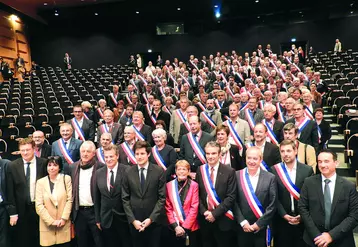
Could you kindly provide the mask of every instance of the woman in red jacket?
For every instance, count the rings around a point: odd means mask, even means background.
[[[178,247],[189,246],[198,246],[197,231],[199,227],[197,219],[199,204],[199,195],[198,184],[190,178],[190,164],[185,160],[179,160],[175,166],[176,179],[171,181],[166,184],[167,193],[166,200],[166,213],[170,228],[173,230],[171,245],[171,247],[178,246]]]

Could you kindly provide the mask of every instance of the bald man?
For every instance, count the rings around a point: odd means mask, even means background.
[[[35,143],[35,156],[37,157],[44,158],[48,158],[50,155],[51,157],[51,148],[53,147],[45,142],[45,136],[43,132],[41,131],[35,131],[32,135],[32,137]]]

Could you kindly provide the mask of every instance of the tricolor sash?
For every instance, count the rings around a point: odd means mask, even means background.
[[[181,110],[182,109],[179,109],[175,111],[176,114],[182,123],[186,127],[189,132],[190,132],[190,127],[186,119]]]
[[[132,104],[132,100],[130,98],[128,94],[126,94],[126,98],[129,104]]]
[[[102,133],[110,133],[108,128],[107,125],[108,124],[103,124],[98,127],[100,128]],[[114,144],[114,140],[112,140],[113,145]]]
[[[138,89],[134,81],[135,80],[130,80],[130,82],[134,87],[137,92],[138,92]]]
[[[279,72],[277,67],[273,61],[274,60],[269,60],[269,61],[273,66],[276,71]]]
[[[199,71],[198,67],[190,60],[190,63],[194,66],[197,71]]]
[[[114,104],[117,106],[118,102],[114,96],[114,94],[112,93],[110,93],[110,96]]]
[[[306,117],[307,117],[311,120],[315,119],[314,118],[312,111],[310,110],[308,106],[305,106],[305,113]]]
[[[160,86],[159,89],[160,92],[162,97],[165,97],[165,94],[162,86]]]
[[[203,116],[206,122],[213,128],[217,127],[216,126],[216,124],[212,118],[204,111],[202,112],[203,114]]]
[[[80,140],[81,139],[83,141],[85,141],[84,133],[82,129],[79,125],[78,121],[74,118],[72,118],[71,121],[75,131],[77,134]]]
[[[317,123],[318,138],[319,143],[321,143],[322,133],[321,129]]]
[[[70,165],[74,163],[74,162],[69,151],[66,146],[64,141],[62,138],[58,140],[58,143],[60,151],[64,158],[67,162]]]
[[[85,112],[83,115],[84,119],[85,117],[88,121],[89,119],[88,117]]]
[[[156,122],[156,117],[154,113],[152,114],[149,115],[149,116],[154,126],[155,126]]]
[[[137,163],[134,152],[133,151],[129,146],[127,143],[128,142],[123,142],[123,143],[119,145],[121,145],[124,152],[126,153],[127,157],[133,165],[136,165]]]
[[[159,166],[163,168],[164,171],[167,170],[166,164],[159,152],[158,148],[156,147],[158,146],[154,146],[152,149],[153,156],[156,161],[156,162]]]
[[[205,164],[206,162],[205,154],[203,150],[196,139],[191,132],[187,134],[188,139],[197,157],[201,160],[202,164]]]
[[[135,131],[136,137],[138,140],[145,141],[145,138],[141,132],[133,125],[133,127]]]
[[[147,110],[149,116],[151,116],[152,111],[148,102],[145,106],[146,106],[146,110]]]
[[[248,107],[248,103],[244,104],[246,105],[241,106],[240,111],[243,110],[247,109]]]
[[[281,122],[285,123],[286,120],[284,116],[284,112],[283,114],[279,101],[278,103],[277,101],[276,106],[278,114],[278,117]]]
[[[227,126],[229,127],[231,137],[232,137],[235,143],[238,147],[240,151],[243,149],[243,145],[244,145],[240,137],[235,128],[235,127],[230,119],[225,122],[227,122]]]
[[[145,93],[142,94],[142,95],[146,103],[148,104],[148,99]]]
[[[221,76],[224,82],[227,84],[228,82],[224,74],[221,74]]]
[[[227,85],[226,87],[228,92],[232,98],[234,98],[234,94],[231,88],[230,89],[230,85]]]
[[[264,110],[265,100],[260,100],[259,103],[261,109]]]
[[[279,73],[284,81],[286,80],[286,77],[281,69],[279,69]]]
[[[242,75],[240,74],[242,73],[237,72],[233,73],[235,74],[239,77],[241,81],[244,81],[244,79]]]
[[[223,104],[223,102],[220,104],[216,98],[214,101],[217,108],[217,109],[221,109]]]
[[[254,118],[252,114],[249,109],[245,109],[244,111],[246,116],[247,121],[249,124],[252,130],[254,130],[254,128],[256,125]]]
[[[307,118],[305,118],[299,123],[297,124],[296,122],[296,126],[298,127],[298,132],[299,136],[300,134],[309,122],[310,120],[310,119],[306,117]]]
[[[265,171],[269,171],[270,169],[270,168],[264,160],[262,160],[260,164],[260,168]],[[247,146],[247,148],[255,146],[253,143],[249,143],[245,146]]]
[[[120,115],[120,119],[121,118],[126,115],[126,109],[124,109]]]
[[[97,108],[97,111],[101,118],[103,119],[104,118],[104,114],[102,110],[100,109],[102,108]]]
[[[202,178],[208,198],[208,208],[215,208],[219,206],[221,202],[221,200],[217,194],[217,193],[213,184],[210,178],[209,169],[209,165],[207,164],[203,164],[205,165],[200,166],[200,170],[202,175]],[[225,214],[225,216],[232,220],[234,220],[234,216],[232,211],[230,210],[228,210]],[[209,206],[210,203],[210,207]]]
[[[274,165],[274,167],[277,172],[278,176],[285,187],[292,196],[298,201],[300,198],[300,190],[292,181],[290,177],[284,164],[285,163],[281,163]]]
[[[143,82],[146,87],[148,83],[141,75],[138,75],[138,76],[142,82]]]
[[[101,147],[96,150],[96,154],[98,161],[99,161],[104,164],[105,164],[105,161],[103,152],[103,148]]]
[[[169,108],[165,105],[163,108],[163,110],[171,115],[172,115],[171,110],[170,112],[170,108]]]
[[[176,179],[173,180],[167,183],[168,188],[169,187],[167,191],[169,198],[172,203],[174,210],[174,217],[179,225],[182,225],[184,222],[186,217],[180,198],[178,188],[178,180]]]
[[[200,102],[197,103],[197,104],[202,110],[203,111],[207,110],[206,109],[206,107]]]
[[[271,141],[271,143],[276,144],[274,145],[279,145],[279,143],[275,134],[273,130],[274,129],[270,127],[270,126],[265,119],[262,121],[263,123],[267,128],[268,132],[268,136]]]

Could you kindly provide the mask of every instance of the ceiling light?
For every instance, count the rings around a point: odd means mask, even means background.
[[[261,16],[257,16],[258,20],[260,17]]]
[[[139,11],[136,11],[136,14],[139,14]]]
[[[180,11],[182,9],[178,7],[177,10]]]
[[[58,14],[56,11],[55,16],[59,16],[59,12]]]
[[[222,22],[218,21],[216,22],[220,24]]]
[[[220,12],[216,12],[215,15],[216,18],[220,18],[221,16]]]
[[[255,3],[259,3],[259,0],[255,0]]]
[[[218,5],[214,5],[215,8],[218,8]]]
[[[98,16],[98,13],[95,13],[95,16]]]
[[[12,14],[10,17],[10,20],[15,22],[16,21],[20,20],[19,19],[18,16]]]
[[[148,49],[148,53],[151,53],[153,51],[150,49]]]
[[[353,14],[355,12],[352,11],[349,13]]]
[[[47,6],[48,5],[45,1],[44,5]]]

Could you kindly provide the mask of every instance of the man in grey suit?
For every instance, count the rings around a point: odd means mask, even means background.
[[[100,140],[101,135],[106,132],[109,133],[111,133],[112,137],[112,142],[119,145],[123,140],[123,129],[120,123],[114,123],[114,113],[110,110],[108,109],[104,111],[104,119],[105,123],[101,124],[103,125],[98,126],[97,133],[97,139]]]
[[[214,136],[216,134],[216,130],[215,127],[221,124],[222,124],[222,117],[220,111],[215,109],[215,106],[214,99],[208,99],[206,103],[206,109],[200,113],[200,119],[202,122],[206,122],[210,127],[210,131],[209,133]]]
[[[180,148],[179,159],[183,159],[188,161],[191,166],[191,172],[197,172],[198,167],[206,163],[205,155],[204,150],[206,144],[214,139],[214,137],[207,133],[201,130],[201,122],[198,116],[191,116],[189,119],[190,132],[182,137],[180,144]]]
[[[237,190],[236,203],[234,209],[235,216],[238,224],[239,224],[237,237],[239,246],[249,246],[261,247],[271,246],[266,242],[267,230],[272,221],[276,211],[277,199],[277,186],[276,179],[274,175],[261,169],[260,166],[263,156],[260,148],[256,147],[249,147],[246,152],[246,164],[247,168],[236,172],[237,186]]]
[[[80,159],[80,154],[79,150],[81,145],[82,145],[82,141],[74,138],[72,138],[73,132],[73,130],[71,124],[67,123],[63,123],[60,127],[60,132],[61,138],[54,142],[53,141],[51,155],[54,156],[60,156],[63,164],[63,171],[65,174],[69,174],[70,170],[69,171],[69,166]]]
[[[318,165],[321,175],[316,175],[306,179],[302,188],[298,208],[305,227],[303,238],[308,246],[315,246],[324,247],[328,246],[341,247],[352,247],[356,246],[354,242],[353,230],[358,224],[358,197],[355,184],[354,184],[336,174],[336,168],[338,165],[337,154],[329,150],[322,150],[318,156]]]
[[[77,105],[73,107],[73,112],[74,118],[71,119],[67,121],[67,123],[71,124],[74,131],[72,137],[76,139],[79,139],[83,141],[88,140],[94,142],[95,134],[95,127],[94,122],[86,118],[81,106]]]
[[[239,146],[235,141],[233,137],[233,136],[237,135],[239,138],[241,142],[241,143],[243,147],[245,143],[249,143],[250,141],[250,129],[249,125],[246,120],[243,120],[239,118],[239,106],[234,103],[232,103],[229,107],[229,114],[230,118],[226,121],[223,124],[229,127],[229,123],[233,127],[230,131],[229,142],[234,145]]]
[[[164,214],[164,206],[166,198],[165,191],[165,180],[163,168],[149,162],[150,153],[151,147],[148,142],[142,141],[138,141],[134,146],[135,157],[138,165],[132,166],[128,169],[123,178],[122,189],[122,195],[123,207],[130,225],[130,232],[134,247],[160,247],[161,225]]]
[[[263,110],[262,110],[257,107],[258,103],[258,99],[255,97],[251,97],[248,102],[248,109],[241,110],[239,115],[241,119],[246,120],[249,124],[251,132],[251,134],[253,133],[255,124],[260,123],[261,123],[264,118],[264,114]],[[250,119],[253,119],[253,121],[250,121]]]

